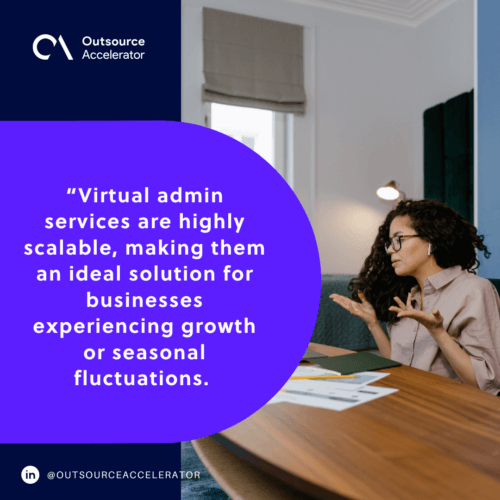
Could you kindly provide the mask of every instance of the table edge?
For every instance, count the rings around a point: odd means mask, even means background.
[[[264,472],[287,484],[293,485],[294,488],[304,493],[315,497],[322,500],[353,500],[357,497],[346,497],[301,478],[253,454],[226,437],[220,433],[209,436],[223,446],[235,455],[251,464],[251,465]]]

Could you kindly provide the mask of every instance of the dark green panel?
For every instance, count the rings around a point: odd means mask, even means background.
[[[424,198],[429,199],[435,199],[446,203],[451,206],[471,222],[473,222],[474,160],[473,142],[474,138],[474,93],[471,91],[452,98],[445,103],[428,109],[424,114]]]
[[[424,130],[424,198],[445,202],[444,163],[444,136],[443,115],[444,105],[440,104],[425,111],[423,116]]]
[[[453,208],[460,214],[471,222],[472,202],[469,191],[470,169],[470,159],[468,153],[459,157],[449,158],[445,158],[445,200],[447,204]]]
[[[474,90],[471,90],[468,95],[469,120],[469,177],[468,192],[470,207],[470,217],[469,222],[473,224],[474,222]]]
[[[470,93],[467,92],[447,101],[444,106],[444,127],[445,161],[445,202],[471,222],[473,221],[473,192],[471,182],[472,173],[471,168],[472,161],[470,144],[472,131],[471,126]]]
[[[444,154],[446,158],[455,158],[469,153],[469,93],[464,93],[447,101],[444,105]]]

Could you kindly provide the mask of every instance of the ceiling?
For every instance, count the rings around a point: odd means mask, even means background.
[[[289,0],[296,3],[317,6],[339,11],[391,22],[414,27],[418,25],[447,6],[457,0]]]

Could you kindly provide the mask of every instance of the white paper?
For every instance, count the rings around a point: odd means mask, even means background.
[[[296,369],[292,375],[292,377],[301,377],[322,376],[331,376],[340,375],[340,373],[317,366],[308,367],[300,366],[296,368]]]
[[[310,392],[291,390],[284,390],[277,394],[269,403],[271,404],[283,402],[338,411],[342,411],[350,408],[391,394],[399,390],[395,389],[367,386],[353,391],[348,391],[336,389],[332,389],[328,394],[321,394]]]
[[[289,403],[318,408],[323,408],[327,410],[343,411],[353,407],[388,395],[398,391],[400,389],[390,389],[386,387],[378,387],[368,386],[359,388],[354,391],[345,391],[341,389],[332,389],[323,395],[316,392],[311,392],[296,390],[282,390],[267,404],[284,403]]]
[[[290,380],[285,384],[284,389],[291,389],[307,391],[312,389],[314,391],[323,394],[332,389],[355,390],[365,386],[390,375],[389,373],[379,372],[372,372],[369,371],[352,374],[358,378],[334,379],[315,379],[294,381]],[[317,372],[313,372],[311,368],[307,368],[308,372],[309,373],[297,375],[294,372],[293,376],[322,376]],[[329,371],[330,375],[333,372]]]

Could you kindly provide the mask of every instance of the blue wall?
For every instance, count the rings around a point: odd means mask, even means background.
[[[478,87],[477,91],[478,105],[478,142],[477,146],[478,156],[478,228],[480,233],[485,235],[485,242],[492,254],[489,260],[482,258],[479,273],[482,277],[493,278],[500,278],[500,32],[499,28],[500,12],[500,0],[478,0]]]

